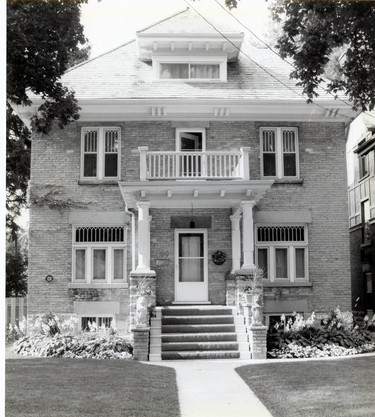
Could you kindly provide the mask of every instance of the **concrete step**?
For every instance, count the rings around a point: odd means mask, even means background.
[[[177,324],[234,324],[234,317],[231,315],[186,315],[182,316],[162,316],[162,325]]]
[[[162,352],[161,356],[163,360],[178,360],[185,359],[189,360],[198,359],[237,359],[241,357],[240,352],[235,350],[233,351],[227,350],[229,351],[174,351]]]
[[[171,333],[208,333],[228,332],[232,333],[236,331],[236,326],[233,324],[191,324],[182,324],[178,325],[176,324],[170,325],[162,325],[162,334]]]
[[[214,341],[216,342],[176,342],[162,343],[162,352],[171,351],[225,351],[229,350],[231,351],[238,350],[239,346],[237,342],[220,342]]]
[[[247,335],[245,334],[243,338],[235,333],[224,333],[177,333],[163,334],[161,337],[161,341],[164,343],[171,342],[169,343],[176,342],[198,342],[221,341],[247,341]]]
[[[229,316],[233,314],[233,307],[219,306],[193,306],[195,307],[189,306],[169,306],[163,308],[162,313],[163,316],[176,316],[180,315],[185,316],[190,315],[188,316],[195,315],[229,315]]]

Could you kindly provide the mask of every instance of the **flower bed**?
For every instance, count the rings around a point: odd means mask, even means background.
[[[359,325],[353,325],[353,317],[351,312],[341,312],[338,308],[318,322],[314,313],[309,319],[305,320],[302,315],[296,314],[287,321],[283,316],[282,320],[269,330],[267,338],[268,357],[273,358],[305,358],[354,355],[360,353],[375,352],[375,341],[374,322],[365,320]]]
[[[117,335],[116,329],[111,326],[110,328],[97,328],[96,323],[89,323],[90,332],[81,334],[73,334],[76,327],[77,318],[73,316],[66,318],[60,318],[51,312],[37,317],[35,321],[26,324],[25,320],[17,326],[10,326],[8,332],[7,341],[11,342],[15,340],[14,345],[14,351],[19,354],[27,356],[42,357],[109,359],[131,359],[133,348],[128,339]],[[28,335],[24,332],[28,328]]]
[[[53,337],[44,335],[27,336],[15,342],[14,347],[14,351],[19,354],[28,356],[45,357],[83,358],[102,359],[128,359],[132,358],[132,345],[125,339],[116,335],[103,335],[91,334],[83,336],[78,336],[55,334]]]

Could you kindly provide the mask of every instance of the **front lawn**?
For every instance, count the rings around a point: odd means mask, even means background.
[[[41,417],[69,417],[86,416],[95,417],[99,416],[124,417],[180,417],[175,371],[169,368],[144,364],[130,360],[55,359],[16,359],[6,361],[6,417],[36,416]]]
[[[331,360],[272,363],[257,365],[245,366],[235,369],[239,374],[269,410],[274,417],[375,417],[375,396],[374,392],[375,368],[375,357],[355,357],[357,358]]]

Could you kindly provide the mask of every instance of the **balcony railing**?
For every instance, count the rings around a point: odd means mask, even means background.
[[[250,148],[243,148],[238,152],[212,151],[181,151],[177,152],[169,151],[148,151],[148,147],[139,147],[140,157],[140,181],[152,180],[185,179],[238,179],[249,180],[249,154]]]

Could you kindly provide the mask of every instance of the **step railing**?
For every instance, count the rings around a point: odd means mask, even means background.
[[[147,147],[139,147],[140,157],[140,181],[152,180],[185,179],[249,179],[249,154],[250,148],[246,147],[242,148],[237,152],[215,151],[182,151],[178,152],[168,151],[149,151]]]

